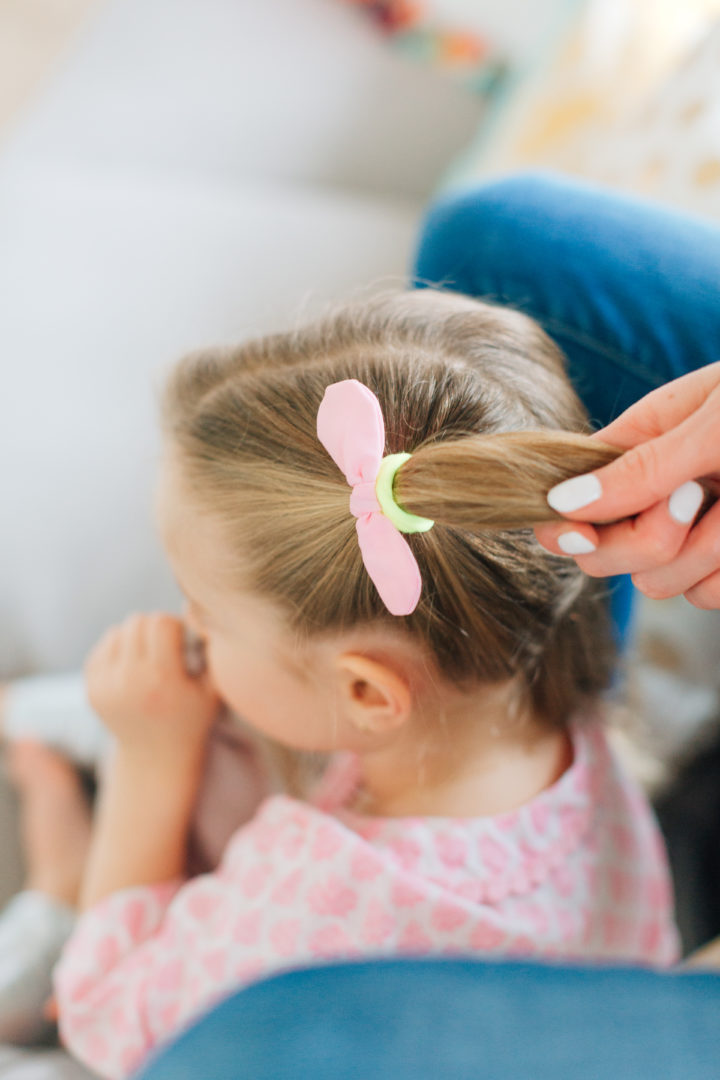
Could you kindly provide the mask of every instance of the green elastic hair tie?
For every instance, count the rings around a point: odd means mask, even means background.
[[[381,462],[375,484],[375,490],[379,505],[383,513],[401,533],[419,533],[427,531],[433,527],[434,521],[408,512],[402,509],[395,500],[393,492],[393,485],[395,476],[399,468],[411,457],[411,453],[400,453],[384,457]]]

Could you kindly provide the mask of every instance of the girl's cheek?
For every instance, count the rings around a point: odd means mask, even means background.
[[[204,641],[205,645],[205,658],[208,671],[217,690],[224,699],[230,702],[233,696],[234,686],[238,680],[237,665],[233,663],[232,657],[222,643],[213,635],[206,632]]]

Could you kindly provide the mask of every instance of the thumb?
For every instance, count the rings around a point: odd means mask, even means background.
[[[657,437],[633,446],[613,462],[593,472],[574,477],[555,486],[548,494],[548,503],[556,511],[572,519],[600,523],[616,520],[639,513],[669,496],[689,481],[720,471],[720,436],[716,417],[705,414],[702,408],[675,428]],[[696,492],[689,499],[698,497]],[[701,494],[696,509],[702,500]]]

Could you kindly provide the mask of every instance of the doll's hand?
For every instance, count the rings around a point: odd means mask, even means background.
[[[173,615],[159,614],[133,614],[121,624],[108,629],[89,655],[84,666],[87,695],[90,703],[121,746],[164,754],[199,751],[205,745],[206,737],[218,710],[220,700],[207,674],[193,677],[186,672],[184,661],[184,623]]]

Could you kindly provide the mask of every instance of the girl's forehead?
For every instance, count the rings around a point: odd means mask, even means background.
[[[214,544],[207,517],[192,507],[187,492],[183,486],[177,467],[166,461],[161,467],[156,485],[154,505],[155,524],[161,543],[173,565],[200,569],[204,566],[217,565],[217,540]]]
[[[283,615],[275,605],[255,593],[247,575],[248,569],[242,554],[222,530],[220,521],[194,501],[185,483],[177,461],[168,453],[161,462],[155,493],[155,517],[158,534],[176,579],[185,593],[205,606],[212,603],[227,609],[249,611],[257,618],[267,618],[279,627],[284,625]]]
[[[233,598],[218,570],[221,561],[213,544],[202,536],[202,529],[197,516],[184,519],[178,518],[167,521],[161,537],[166,557],[177,584],[185,597],[206,610],[220,608],[233,609]]]
[[[229,593],[237,591],[239,572],[238,553],[224,535],[218,520],[191,497],[178,466],[174,461],[166,459],[161,466],[156,487],[154,508],[157,533],[177,580],[199,599],[204,598],[211,594],[227,598]]]

